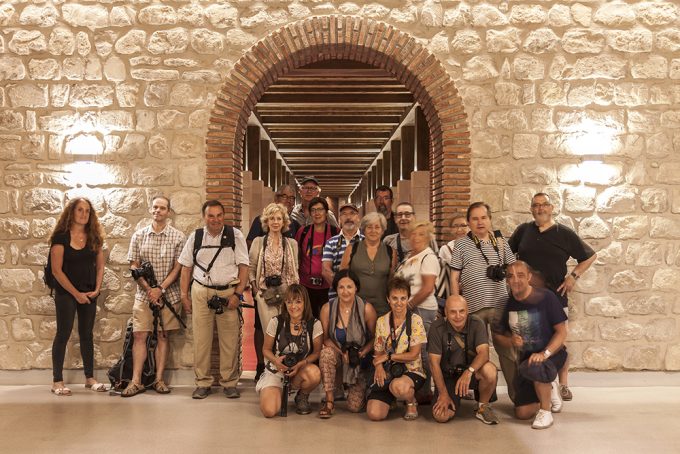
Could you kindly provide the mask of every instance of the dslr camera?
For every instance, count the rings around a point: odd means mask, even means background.
[[[207,302],[209,309],[214,310],[217,315],[223,314],[224,310],[223,306],[227,304],[227,299],[214,295]]]
[[[310,276],[309,279],[311,285],[316,286],[321,286],[323,283],[323,279],[320,277]]]
[[[141,263],[140,267],[135,269],[131,268],[130,270],[132,278],[136,281],[140,278],[144,278],[146,280],[150,287],[157,287],[158,285],[156,279],[154,270],[152,264],[148,261],[144,261],[146,262]]]
[[[468,367],[461,365],[452,365],[448,364],[442,371],[444,376],[447,377],[456,379],[459,378]]]
[[[486,276],[490,279],[495,282],[499,282],[506,278],[506,265],[489,265],[486,270]]]
[[[298,352],[296,353],[287,353],[284,357],[282,361],[283,365],[284,365],[289,368],[293,367],[304,358],[304,354],[302,352]]]
[[[354,368],[360,365],[361,361],[360,354],[361,346],[357,345],[357,344],[352,342],[348,344],[344,344],[342,348],[342,353],[347,352],[349,359],[349,366]]]
[[[382,364],[387,374],[390,379],[398,378],[404,375],[407,370],[405,364],[398,362],[389,361]]]
[[[265,284],[267,288],[273,288],[282,285],[282,277],[279,275],[275,275],[271,276],[265,277]]]

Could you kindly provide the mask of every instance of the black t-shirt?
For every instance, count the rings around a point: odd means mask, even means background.
[[[86,246],[82,249],[73,249],[70,244],[71,241],[70,232],[66,232],[55,235],[52,245],[59,244],[64,246],[64,252],[62,269],[73,286],[80,292],[89,292],[94,290],[96,286],[96,259],[97,253],[88,246]],[[60,293],[68,293],[57,283],[56,291]]]
[[[555,291],[562,284],[567,273],[567,262],[571,256],[580,263],[592,257],[594,253],[593,249],[580,239],[574,231],[566,226],[556,223],[544,232],[540,232],[538,226],[533,222],[528,222],[517,227],[508,242],[513,252],[517,253],[518,259],[524,261],[535,271],[540,273],[547,287]],[[562,301],[563,306],[566,306],[566,296]]]
[[[261,221],[258,215],[253,221],[250,228],[246,241],[251,242],[256,238],[265,236],[265,233],[262,227]],[[283,235],[289,238],[295,238],[296,233],[299,228],[299,224],[295,220],[291,219],[290,220],[289,230],[283,233]]]
[[[381,239],[384,239],[386,236],[394,234],[399,232],[398,226],[395,220],[396,214],[393,212],[389,219],[387,219],[387,223],[385,232],[383,234]]]
[[[495,329],[496,332],[505,333],[511,332],[520,335],[524,342],[521,351],[522,360],[533,353],[544,351],[555,332],[554,326],[567,320],[567,317],[556,295],[548,289],[535,288],[526,300],[518,301],[511,295],[508,299],[507,305]]]
[[[443,357],[449,346],[449,333],[451,334],[450,339],[450,346],[451,354],[449,358],[449,362],[450,366],[464,365],[469,366],[471,360],[467,361],[462,349],[456,341],[454,335],[455,331],[449,322],[445,319],[438,319],[432,323],[428,334],[427,345],[428,352],[438,355],[442,355],[442,367],[444,367],[443,361]],[[467,350],[475,352],[478,346],[489,343],[487,331],[485,323],[480,319],[475,316],[469,316],[468,321],[463,330],[459,332],[460,337]],[[468,355],[472,357],[477,355]]]

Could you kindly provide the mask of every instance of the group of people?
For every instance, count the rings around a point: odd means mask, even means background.
[[[150,262],[158,280],[154,286],[138,275],[133,316],[133,377],[121,396],[130,397],[146,390],[140,379],[147,352],[145,340],[152,330],[153,310],[159,308],[164,328],[157,338],[155,392],[171,392],[163,377],[168,350],[167,334],[180,326],[168,305],[181,306],[191,316],[196,384],[192,397],[200,400],[211,394],[210,355],[215,324],[218,332],[220,356],[220,383],[227,398],[239,398],[241,313],[244,291],[250,287],[255,303],[255,344],[258,357],[256,379],[262,415],[277,416],[286,400],[285,389],[297,390],[295,401],[298,414],[311,413],[309,394],[321,384],[324,395],[318,417],[332,418],[338,400],[346,399],[349,412],[365,411],[370,420],[383,420],[399,400],[405,403],[404,419],[417,419],[419,402],[431,402],[434,420],[446,423],[459,411],[462,399],[476,399],[475,416],[486,424],[499,423],[491,405],[496,398],[497,370],[489,352],[493,343],[518,419],[534,418],[533,428],[549,428],[563,401],[572,398],[567,382],[568,358],[565,346],[568,295],[576,281],[595,260],[595,254],[570,228],[554,222],[549,195],[537,193],[530,204],[534,220],[519,226],[508,241],[491,228],[491,208],[483,202],[472,203],[465,214],[450,220],[454,239],[438,249],[431,221],[419,220],[411,203],[402,202],[393,207],[392,189],[382,185],[374,193],[375,211],[362,217],[356,204],[342,203],[335,218],[314,177],[306,177],[298,190],[302,202],[295,206],[296,190],[287,184],[278,189],[274,199],[253,222],[247,238],[237,229],[224,224],[224,207],[216,199],[205,202],[201,210],[206,226],[186,236],[169,224],[170,200],[162,195],[152,199],[152,223],[133,234],[127,258],[133,271]],[[102,231],[90,202],[83,198],[70,201],[51,237],[50,263],[56,280],[57,332],[53,348],[54,378],[53,393],[69,396],[62,377],[64,350],[77,312],[87,386],[96,391],[107,389],[93,378],[92,326],[103,275]],[[568,273],[567,260],[574,258],[579,264]]]

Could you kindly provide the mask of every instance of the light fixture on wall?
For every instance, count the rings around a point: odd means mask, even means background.
[[[618,130],[616,126],[604,121],[598,121],[587,117],[578,124],[571,128],[574,132],[569,135],[566,141],[569,152],[574,155],[584,157],[584,159],[597,160],[602,161],[602,157],[612,153]]]

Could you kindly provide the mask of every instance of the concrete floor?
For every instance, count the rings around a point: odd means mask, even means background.
[[[465,402],[457,419],[446,424],[432,422],[429,407],[420,407],[421,418],[411,423],[401,420],[402,408],[392,412],[389,420],[378,423],[369,422],[364,415],[348,414],[340,402],[335,417],[323,422],[316,417],[320,395],[313,394],[314,414],[306,416],[296,415],[291,401],[288,417],[266,420],[260,416],[252,380],[244,380],[241,385],[242,397],[238,400],[227,400],[216,387],[206,400],[197,401],[190,398],[193,386],[177,386],[171,395],[163,396],[150,392],[128,399],[93,392],[72,384],[73,397],[58,397],[51,394],[47,385],[0,386],[0,417],[1,453],[94,453],[203,453],[207,452],[250,453],[268,452],[327,453],[354,451],[363,453],[442,452],[563,453],[680,453],[680,387],[668,386],[634,387],[573,387],[575,399],[565,404],[563,412],[555,416],[555,425],[546,431],[531,430],[529,423],[511,419],[512,407],[503,388],[499,387],[499,401],[495,407],[501,419],[499,426],[486,426],[472,416],[472,402]]]

